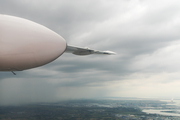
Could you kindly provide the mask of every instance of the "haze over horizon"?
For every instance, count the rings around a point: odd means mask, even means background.
[[[114,51],[118,55],[107,56],[97,55],[81,56],[65,53],[60,57],[51,63],[38,68],[17,72],[16,76],[9,72],[0,72],[0,105],[6,105],[25,104],[39,102],[55,102],[60,100],[75,99],[84,99],[102,97],[126,97],[149,98],[155,98],[180,99],[180,32],[180,1],[176,0],[167,1],[163,0],[116,0],[112,1],[108,0],[78,0],[74,1],[66,0],[5,0],[0,2],[0,14],[5,14],[24,18],[38,23],[47,27],[61,35],[65,39],[69,45],[73,45],[83,47],[88,47],[93,49]]]

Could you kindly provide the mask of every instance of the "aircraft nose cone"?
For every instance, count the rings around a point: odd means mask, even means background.
[[[46,64],[54,60],[64,53],[64,52],[66,48],[66,42],[62,37],[57,34],[52,32],[53,33],[49,33],[49,32],[43,36],[43,38],[36,40],[39,42],[33,46],[33,49],[34,57],[38,66],[40,66],[44,64]]]
[[[5,15],[0,15],[0,71],[8,71],[23,70],[41,66],[50,62],[54,60],[60,56],[65,51],[66,47],[66,42],[61,36],[49,29],[43,26],[28,20],[16,17],[9,16]]]

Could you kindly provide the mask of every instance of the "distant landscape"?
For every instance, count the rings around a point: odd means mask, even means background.
[[[0,120],[151,120],[149,119],[157,120],[162,120],[166,119],[173,120],[179,120],[180,118],[178,115],[180,115],[178,111],[179,107],[175,105],[171,104],[170,105],[171,101],[169,99],[169,102],[165,101],[153,100],[109,100],[105,99],[107,100],[75,100],[63,101],[55,103],[41,103],[25,105],[17,106],[1,106],[0,109]],[[142,111],[144,110],[158,110],[163,112],[164,113],[172,113],[176,115],[164,115],[153,113],[147,113]]]

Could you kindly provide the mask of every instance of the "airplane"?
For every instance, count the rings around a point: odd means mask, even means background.
[[[66,52],[71,53],[75,55],[84,55],[97,54],[112,55],[116,54],[116,53],[109,51],[100,51],[87,48],[79,47],[68,45],[63,37],[51,30],[46,27],[32,21],[26,19],[13,16],[0,14],[0,71],[10,71],[14,73],[12,74],[16,74],[12,71],[21,71],[42,66],[53,61],[59,57],[64,53]]]

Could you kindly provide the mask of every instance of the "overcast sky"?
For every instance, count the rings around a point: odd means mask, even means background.
[[[11,72],[0,72],[0,105],[19,104],[39,102],[56,102],[60,100],[88,98],[107,97],[128,97],[151,98],[160,98],[175,99],[180,98],[180,6],[180,0],[0,0],[0,14],[6,14],[25,18],[43,25],[58,33],[66,40],[69,45],[81,46],[99,50],[108,50],[116,52],[118,55],[110,56],[100,56],[96,55],[82,56],[76,56],[69,53],[65,53],[60,57],[51,63],[41,67],[20,72],[19,71],[15,77]]]

